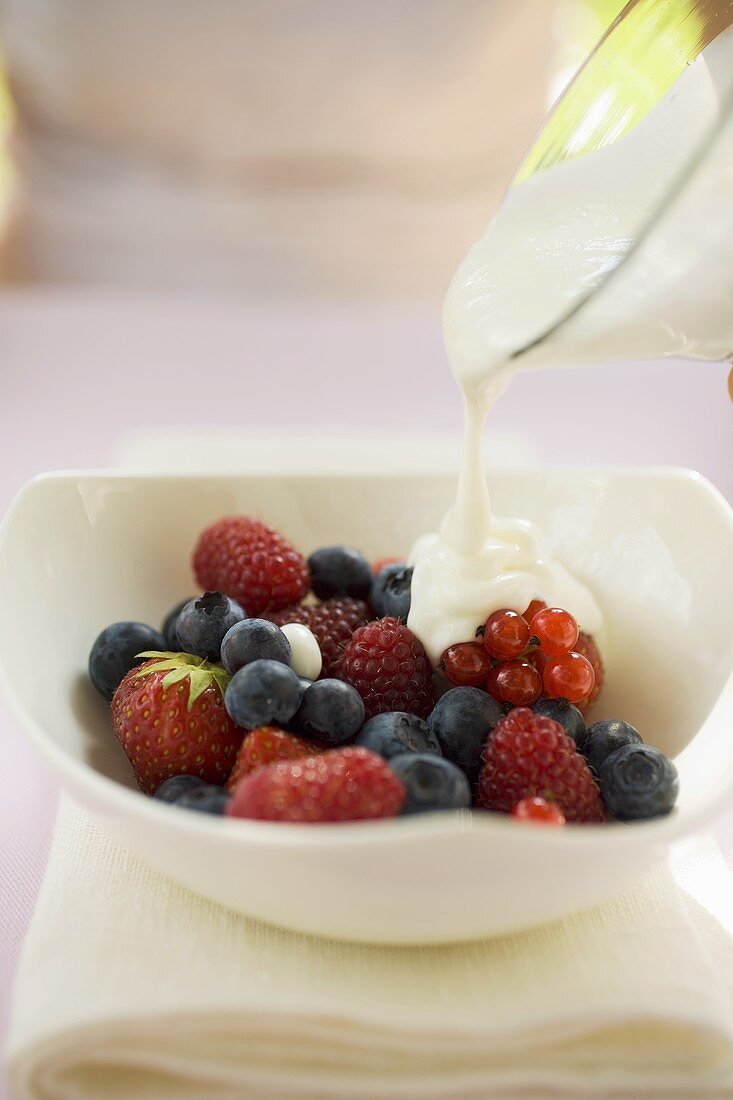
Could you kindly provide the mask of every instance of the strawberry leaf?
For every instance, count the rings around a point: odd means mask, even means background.
[[[146,677],[152,674],[166,672],[162,687],[169,688],[188,679],[189,691],[187,709],[190,711],[196,701],[210,686],[215,685],[222,698],[231,679],[222,666],[208,661],[203,658],[190,654],[182,653],[147,651],[137,655],[150,659],[150,663],[136,672],[136,678]]]

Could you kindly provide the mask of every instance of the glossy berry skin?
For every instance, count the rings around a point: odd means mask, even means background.
[[[300,706],[293,719],[293,725],[304,735],[330,746],[340,745],[354,737],[364,724],[365,716],[364,704],[359,694],[352,686],[337,679],[324,679],[313,682],[304,692]]]
[[[169,777],[196,776],[208,784],[222,784],[229,775],[242,739],[242,732],[235,726],[225,708],[221,690],[227,676],[219,666],[211,665],[198,658],[183,654],[170,658],[163,654],[130,671],[119,686],[112,701],[112,719],[114,731],[130,761],[139,786],[147,794],[153,794]]]
[[[530,602],[527,608],[523,613],[523,616],[528,623],[530,623],[537,612],[547,607],[547,605],[542,599],[535,599]]]
[[[221,645],[221,660],[227,672],[232,676],[247,664],[258,659],[274,660],[286,664],[290,664],[292,647],[280,628],[268,620],[256,618],[241,621],[232,626],[225,635]]]
[[[483,644],[488,652],[494,659],[507,660],[520,656],[527,648],[531,635],[529,625],[522,615],[515,611],[507,609],[497,611],[490,615],[486,622],[483,635]]]
[[[174,803],[185,793],[196,788],[206,786],[204,780],[197,776],[185,774],[173,776],[165,781],[155,790],[154,795],[155,798],[168,803]]]
[[[438,739],[423,719],[405,712],[386,712],[374,716],[362,727],[355,740],[356,744],[375,752],[387,759],[397,755],[409,753],[428,753],[440,756],[442,752]]]
[[[228,816],[270,821],[302,823],[322,823],[387,818],[398,814],[405,800],[405,787],[387,763],[379,756],[359,746],[328,751],[322,755],[282,762],[258,769],[239,783],[226,809]]]
[[[367,718],[386,711],[404,711],[425,718],[433,708],[432,679],[432,667],[422,644],[399,619],[387,617],[367,624],[356,631],[344,651],[340,671],[341,678],[354,686],[363,699]]]
[[[284,760],[293,760],[308,756],[313,756],[324,750],[317,744],[275,727],[264,726],[247,733],[244,738],[231,773],[225,785],[227,791],[232,792],[240,780],[257,768]]]
[[[601,692],[605,679],[605,671],[600,651],[593,637],[581,631],[574,650],[585,657],[593,667],[595,675],[594,687],[589,697],[581,701],[577,704],[583,712],[587,711],[597,700]]]
[[[597,823],[605,820],[604,808],[595,779],[585,760],[576,750],[574,742],[557,722],[534,714],[528,708],[516,708],[498,722],[486,746],[486,761],[479,779],[479,804],[484,808],[509,814],[517,803],[528,797],[541,797],[558,805],[568,822]]]
[[[618,749],[626,745],[643,743],[642,737],[634,727],[628,723],[618,720],[609,720],[595,723],[588,728],[582,750],[594,772],[598,775],[602,765],[609,756]]]
[[[176,622],[176,633],[181,650],[204,658],[211,661],[220,660],[222,643],[225,636],[232,627],[246,618],[246,612],[235,601],[219,592],[206,592],[203,596],[195,598],[188,602],[181,611]]]
[[[204,590],[217,590],[231,597],[255,617],[299,602],[307,594],[309,582],[306,562],[290,542],[268,525],[249,516],[227,516],[210,525],[200,534],[193,556],[193,567],[198,582]]]
[[[511,812],[513,817],[521,821],[553,826],[565,825],[566,820],[564,815],[557,805],[540,797],[532,797],[523,799],[515,805]]]
[[[309,627],[302,623],[285,623],[281,629],[289,644],[291,650],[290,665],[299,677],[312,681],[318,679],[321,673],[323,664],[320,648],[316,639]]]
[[[246,665],[235,674],[226,689],[225,702],[227,711],[238,727],[251,730],[264,725],[285,725],[297,711],[304,693],[299,679],[290,667],[278,661],[260,659]]]
[[[531,706],[532,711],[539,716],[547,717],[559,722],[565,731],[574,740],[577,750],[584,754],[586,732],[586,728],[582,713],[576,706],[564,700],[551,698],[541,698]]]
[[[585,657],[575,651],[550,659],[544,668],[543,677],[544,692],[552,698],[561,698],[573,703],[577,703],[587,698],[593,691],[595,683],[595,675],[593,667]]]
[[[145,624],[137,622],[120,622],[111,625],[101,632],[93,644],[89,657],[88,670],[90,678],[95,687],[106,699],[111,700],[117,688],[127,673],[133,668],[142,664],[146,658],[137,657],[141,652],[166,650],[166,641],[162,634]]]
[[[609,815],[618,820],[628,821],[649,819],[668,814],[673,808],[677,798],[679,786],[677,768],[660,750],[645,745],[627,744],[609,755],[600,768],[600,786]]]
[[[489,692],[501,702],[516,707],[529,707],[540,698],[542,691],[542,679],[534,666],[526,660],[513,659],[493,667],[489,680]]]
[[[491,669],[492,659],[480,642],[467,642],[453,645],[444,652],[441,659],[441,664],[446,677],[453,685],[480,687],[486,684]]]
[[[447,691],[437,702],[427,721],[428,727],[437,738],[444,756],[465,772],[472,786],[476,784],[484,759],[484,752],[488,737],[503,714],[502,708],[496,700],[486,692],[472,687],[456,687]]]
[[[471,808],[471,788],[466,775],[451,762],[443,758],[428,754],[407,753],[394,756],[390,760],[390,767],[406,787],[406,798],[401,810],[402,816],[419,813]]]
[[[539,610],[533,617],[530,624],[531,634],[538,639],[542,651],[549,656],[555,656],[572,651],[578,639],[579,633],[578,624],[570,613],[560,608],[550,607]]]
[[[343,546],[332,546],[318,549],[312,553],[308,559],[308,566],[310,573],[310,585],[315,595],[323,600],[335,597],[348,597],[365,600],[369,595],[373,579],[371,567],[363,554],[358,550]]]
[[[346,598],[335,598],[314,606],[302,605],[287,608],[267,616],[274,622],[281,626],[294,623],[302,623],[311,630],[321,650],[322,662],[322,677],[337,676],[344,650],[356,629],[364,625],[374,617],[370,607],[365,601]]]
[[[411,605],[411,585],[413,568],[403,563],[387,565],[373,580],[370,591],[370,601],[378,617],[393,616],[406,622],[408,617]]]
[[[182,794],[177,800],[175,804],[179,808],[197,811],[197,812],[220,816],[224,815],[230,796],[223,787],[214,785],[206,785],[190,790]]]
[[[180,651],[176,627],[178,616],[182,610],[194,597],[188,597],[175,605],[168,613],[162,623],[161,630],[166,642],[165,649],[172,652]]]

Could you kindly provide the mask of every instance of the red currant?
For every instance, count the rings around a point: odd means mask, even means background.
[[[507,660],[521,655],[527,648],[531,634],[529,625],[523,616],[517,612],[509,609],[495,611],[488,619],[485,625],[483,637],[483,644],[492,657],[502,660]]]
[[[476,642],[460,643],[450,647],[444,652],[442,659],[445,675],[455,685],[484,687],[490,671],[491,659],[481,643]]]
[[[495,666],[490,672],[488,682],[489,691],[499,701],[517,707],[529,707],[539,699],[542,693],[542,679],[538,671],[527,661],[514,659]]]
[[[560,608],[549,607],[540,610],[533,616],[530,626],[531,632],[539,641],[541,649],[547,654],[553,656],[569,652],[573,649],[578,639],[579,631],[577,622],[570,613]]]
[[[521,821],[538,823],[555,826],[565,825],[566,821],[565,817],[557,805],[539,797],[528,797],[519,801],[512,809],[512,816]]]
[[[533,599],[530,603],[523,615],[526,621],[531,624],[533,617],[541,610],[547,607],[547,605],[543,600],[537,599]]]
[[[539,649],[529,651],[526,658],[537,670],[541,677],[543,677],[545,668],[548,662],[551,658]]]
[[[543,675],[544,689],[550,697],[563,698],[572,703],[579,702],[590,695],[595,685],[595,673],[593,667],[585,657],[576,652],[570,652],[550,659],[545,667]]]

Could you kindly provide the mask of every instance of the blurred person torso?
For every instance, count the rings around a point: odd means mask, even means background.
[[[546,106],[552,0],[2,0],[4,56],[17,117],[10,147],[19,184],[1,258],[5,280],[42,280],[172,289],[426,301],[438,301],[457,262],[484,226]]]

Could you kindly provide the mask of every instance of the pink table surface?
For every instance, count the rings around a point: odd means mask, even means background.
[[[190,425],[194,428],[333,427],[459,431],[459,404],[445,364],[439,330],[439,313],[363,312],[299,306],[263,307],[235,302],[123,298],[79,292],[22,291],[0,294],[0,515],[24,481],[43,469],[105,465],[121,439],[133,432]],[[670,361],[521,376],[494,412],[491,426],[498,432],[530,437],[534,453],[547,463],[669,464],[696,467],[733,500],[733,409],[726,396],[724,367]],[[0,800],[0,1047],[7,1022],[13,971],[44,871],[57,797],[57,785],[0,708],[3,779]],[[718,834],[730,859],[733,854],[733,812],[719,823]]]

